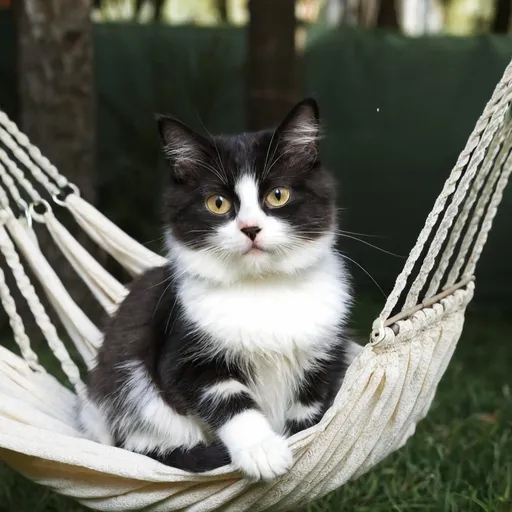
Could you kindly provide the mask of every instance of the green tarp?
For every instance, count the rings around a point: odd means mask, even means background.
[[[405,256],[413,244],[423,222],[474,125],[512,55],[512,38],[498,37],[451,38],[445,37],[412,39],[388,33],[357,30],[328,31],[319,29],[311,30],[301,69],[304,94],[314,94],[319,100],[327,134],[322,146],[323,159],[336,175],[339,185],[342,229],[376,236],[364,240]],[[98,168],[99,206],[124,228],[144,242],[159,237],[158,211],[155,202],[163,168],[152,114],[157,111],[171,113],[200,129],[203,123],[211,132],[243,130],[244,118],[243,100],[245,40],[242,28],[206,28],[104,24],[95,26],[96,84],[98,99]],[[478,296],[512,300],[512,251],[511,230],[508,219],[512,214],[512,186],[507,192],[478,270]],[[367,269],[387,291],[404,262],[347,238],[341,240],[341,251]],[[16,116],[14,40],[12,29],[0,15],[0,105]],[[359,290],[376,291],[376,286],[352,263]]]

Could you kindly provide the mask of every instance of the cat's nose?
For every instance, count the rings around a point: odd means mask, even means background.
[[[247,227],[241,228],[241,232],[243,233],[253,241],[254,241],[257,235],[261,230],[262,229],[256,226],[249,226],[251,227]]]

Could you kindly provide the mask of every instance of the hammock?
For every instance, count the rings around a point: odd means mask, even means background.
[[[39,283],[86,366],[90,367],[102,337],[98,328],[74,302],[40,250],[31,222],[41,223],[102,307],[111,314],[128,292],[71,235],[54,214],[52,209],[65,208],[90,238],[134,275],[149,267],[163,264],[166,260],[136,242],[80,197],[79,191],[42,155],[4,114],[0,112],[0,250],[47,343],[59,362],[75,393],[44,370],[31,346],[2,271],[0,271],[0,299],[7,313],[21,357],[0,346],[0,458],[28,478],[97,510],[217,510],[235,511],[296,508],[322,496],[362,474],[405,443],[429,409],[438,384],[450,360],[462,330],[465,310],[474,293],[474,272],[512,168],[512,122],[508,111],[512,93],[512,63],[494,92],[440,194],[378,318],[374,322],[369,342],[351,365],[334,403],[319,424],[288,439],[295,457],[291,471],[272,483],[251,483],[228,466],[203,474],[192,474],[166,466],[141,455],[92,442],[81,435],[75,421],[75,404],[84,387],[77,367],[48,316],[26,272],[27,266]]]

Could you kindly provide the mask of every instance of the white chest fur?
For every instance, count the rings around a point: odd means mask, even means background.
[[[312,362],[313,356],[291,359],[281,355],[271,358],[260,357],[256,356],[253,360],[254,377],[249,386],[261,408],[263,412],[276,432],[285,434],[286,414],[294,404],[294,395],[305,371]]]
[[[295,276],[276,277],[240,282],[224,286],[198,279],[183,280],[179,294],[186,318],[196,327],[209,335],[216,346],[212,350],[220,349],[240,355],[255,353],[263,355],[278,354],[290,356],[298,350],[306,352],[317,349],[324,340],[328,341],[348,312],[349,296],[341,262],[332,254],[316,266]]]
[[[284,412],[290,405],[291,396],[304,371],[319,358],[334,340],[340,324],[347,315],[350,298],[341,263],[335,255],[328,255],[319,265],[297,275],[278,278],[258,279],[222,286],[198,279],[184,280],[179,292],[185,315],[191,324],[207,335],[206,350],[248,360],[255,370],[255,379],[251,386],[276,429],[282,423]]]

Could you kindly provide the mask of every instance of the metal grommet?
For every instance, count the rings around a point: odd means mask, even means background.
[[[33,202],[29,205],[29,216],[38,222],[43,223],[44,221],[44,215],[52,212],[50,204],[45,199],[40,199],[39,201]]]
[[[383,341],[385,337],[385,333],[384,330],[373,330],[371,336],[370,343],[373,347],[379,344]]]
[[[71,183],[69,183],[68,186],[72,191],[74,194],[80,197],[81,195],[80,189],[75,184]]]
[[[385,330],[384,321],[379,317],[374,323],[372,332],[370,336],[370,344],[374,346],[377,345],[383,341],[386,335]]]
[[[58,194],[54,194],[53,193],[52,198],[54,202],[55,203],[60,206],[66,206],[66,205],[63,198],[62,199],[62,194],[61,192]]]
[[[58,194],[52,194],[52,198],[55,203],[61,206],[67,206],[65,202],[66,199],[69,195],[74,194],[80,197],[80,192],[79,188],[75,185],[70,183],[62,188]]]

